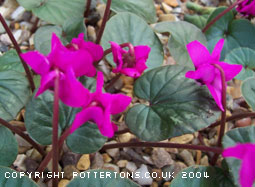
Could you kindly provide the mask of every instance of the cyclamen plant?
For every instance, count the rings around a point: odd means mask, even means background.
[[[80,0],[68,1],[43,2],[39,5],[23,0],[17,0],[20,5],[38,17],[31,32],[35,32],[35,50],[22,51],[1,13],[0,21],[11,40],[17,53],[11,50],[0,56],[0,103],[0,135],[0,186],[39,186],[36,182],[45,177],[52,180],[52,187],[61,186],[66,175],[59,175],[68,171],[66,164],[62,163],[63,151],[73,152],[82,155],[73,174],[73,180],[69,177],[66,186],[129,186],[150,185],[152,181],[139,180],[147,176],[140,171],[144,169],[144,165],[133,171],[129,178],[120,173],[107,170],[105,165],[100,166],[95,170],[89,170],[90,161],[96,152],[103,152],[109,149],[130,147],[169,148],[196,150],[197,165],[185,168],[177,174],[172,172],[170,179],[161,179],[160,186],[166,180],[171,181],[170,186],[233,186],[252,187],[255,183],[255,167],[253,163],[255,151],[255,128],[251,125],[246,127],[232,126],[230,122],[249,117],[255,117],[255,90],[254,70],[255,64],[255,28],[251,20],[255,14],[255,0],[237,0],[228,7],[203,7],[191,2],[186,3],[187,8],[198,14],[184,15],[184,21],[163,22],[157,23],[156,11],[153,0],[141,0],[136,4],[131,0],[103,0],[106,4],[103,19],[99,26],[98,34],[94,39],[87,36],[87,25],[91,24],[90,12],[92,15],[91,0],[84,1]],[[12,134],[17,134],[31,144],[43,159],[33,171],[13,167],[18,153],[18,143]],[[152,167],[164,170],[173,170],[175,165],[162,164],[160,149],[152,151]],[[236,80],[243,81],[241,87],[242,92],[241,105],[228,94],[228,85],[236,84]],[[170,65],[162,65],[166,46],[175,62]],[[181,143],[177,140],[186,136],[187,133],[200,142]],[[201,166],[201,151],[210,159],[207,166]],[[123,142],[119,139],[125,133],[133,134],[134,139]],[[167,47],[159,38],[165,41],[166,33],[170,34]],[[21,120],[26,126],[19,127],[11,125]],[[39,20],[46,21],[52,25],[38,26]],[[19,63],[12,64],[14,58],[22,63],[26,76]],[[52,159],[52,166],[50,175],[46,169]],[[107,138],[120,141],[106,144]],[[16,118],[17,114],[21,115],[24,110],[25,114],[22,119]],[[40,77],[40,81],[35,85],[35,77]],[[245,110],[236,114],[236,108]],[[172,157],[167,152],[166,161]],[[216,141],[208,141],[209,136]],[[59,169],[59,164],[63,165],[63,170]],[[178,154],[176,160],[183,156]],[[110,17],[111,10],[115,13]],[[165,10],[167,4],[162,4]],[[119,83],[124,82],[124,87]],[[145,151],[148,156],[150,151]]]

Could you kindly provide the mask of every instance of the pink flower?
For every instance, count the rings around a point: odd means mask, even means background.
[[[255,148],[255,144],[250,143],[246,143],[244,144],[238,144],[235,146],[227,148],[223,151],[222,156],[225,157],[234,157],[238,159],[242,160],[241,167],[239,171],[239,176],[240,174],[239,181],[242,187],[252,187],[253,183],[255,179],[255,166],[254,162]]]
[[[253,15],[251,16],[255,16],[255,0],[245,0],[237,6],[236,10],[240,13],[246,16]]]
[[[220,71],[212,64],[217,64],[224,70],[225,76],[226,81],[229,81],[235,77],[242,69],[242,65],[231,65],[224,62],[220,62],[220,54],[224,44],[224,39],[220,39],[222,40],[219,40],[214,49],[211,55],[204,45],[197,41],[192,42],[187,45],[187,49],[195,67],[195,71],[188,71],[185,76],[188,78],[194,79],[198,82],[207,86],[215,101],[219,108],[223,111],[224,111],[222,104],[222,88]]]
[[[82,111],[78,113],[77,113],[71,128],[71,133],[73,132],[83,124],[88,121],[91,120],[95,122],[97,124],[100,131],[102,135],[109,137],[112,137],[117,129],[117,126],[113,123],[111,121],[111,114],[117,114],[124,111],[126,108],[130,103],[132,99],[129,97],[122,94],[116,94],[102,93],[102,90],[104,82],[104,78],[102,72],[98,72],[97,81],[97,87],[95,92],[90,95],[90,99],[88,104],[84,105]]]
[[[41,75],[41,83],[39,88],[36,94],[36,97],[43,93],[46,89],[53,89],[54,85],[54,79],[59,72],[60,79],[59,92],[59,96],[63,103],[73,107],[79,107],[83,105],[87,102],[84,96],[89,94],[89,91],[75,78],[84,75],[89,76],[93,76],[96,74],[96,70],[93,65],[93,61],[103,54],[100,46],[94,44],[82,42],[81,38],[84,34],[80,34],[78,39],[76,40],[80,42],[80,44],[72,43],[67,47],[63,46],[59,38],[53,33],[52,36],[51,48],[51,52],[46,56],[45,56],[37,51],[33,51],[22,54],[21,55],[24,60],[37,74]],[[98,56],[95,56],[94,57],[96,51],[99,51]],[[91,48],[88,51],[87,48]]]
[[[116,64],[116,68],[112,70],[115,73],[121,73],[126,75],[132,77],[136,78],[140,76],[147,67],[145,63],[148,58],[150,50],[150,47],[146,46],[141,46],[143,45],[133,47],[132,45],[130,50],[129,48],[129,51],[126,51],[119,46],[118,44],[114,42],[110,42],[112,50],[113,58],[113,59]]]

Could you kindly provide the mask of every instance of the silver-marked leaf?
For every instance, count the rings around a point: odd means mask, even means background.
[[[24,72],[24,69],[22,64],[17,53],[14,49],[12,49],[3,54],[3,56],[0,56],[0,71],[10,70],[14,70],[20,72]]]
[[[242,94],[245,100],[252,109],[253,110],[255,110],[255,99],[254,101],[255,93],[255,77],[251,77],[247,79],[242,83],[241,88]]]
[[[133,44],[134,46],[139,45],[148,45],[151,49],[148,60],[147,59],[146,65],[148,66],[148,70],[157,67],[161,66],[163,62],[163,49],[161,43],[156,35],[150,27],[143,19],[136,15],[131,13],[126,12],[124,13],[119,13],[114,16],[107,22],[105,30],[102,39],[102,45],[105,50],[111,47],[109,41],[113,41],[119,44],[129,42]],[[115,66],[111,54],[107,55],[107,60],[112,64],[110,65]]]
[[[148,104],[140,104],[136,105],[129,110],[126,116],[126,120],[125,121],[130,130],[141,139],[147,141],[160,141],[169,138],[195,132],[210,125],[212,123],[216,121],[219,115],[219,110],[216,105],[205,86],[202,87],[196,84],[193,80],[185,78],[185,74],[188,70],[188,68],[183,66],[176,65],[174,66],[166,66],[157,68],[147,72],[143,75],[135,82],[134,91],[136,96],[145,100],[148,101]]]
[[[177,63],[178,64],[184,65],[190,67],[190,68],[194,68],[193,64],[191,60],[188,52],[186,46],[189,43],[195,40],[197,40],[206,46],[207,42],[206,43],[206,38],[202,31],[194,25],[184,21],[172,22],[167,22],[169,21],[165,22],[157,23],[154,29],[157,32],[162,33],[169,32],[170,34],[170,38],[168,41],[168,47],[170,51],[171,54]]]

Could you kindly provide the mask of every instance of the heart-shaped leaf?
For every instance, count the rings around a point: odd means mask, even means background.
[[[187,168],[186,168],[180,172],[179,173],[173,180],[171,183],[171,187],[181,187],[179,186],[188,187],[217,187],[228,187],[233,186],[233,184],[227,172],[218,167],[206,166],[192,166]]]
[[[9,71],[4,71],[0,72],[0,117],[7,121],[9,121],[15,118],[17,114],[25,105],[29,99],[30,93],[29,84],[26,77],[21,73],[15,71],[7,70]]]
[[[14,70],[20,72],[24,72],[24,69],[22,64],[17,53],[14,49],[12,49],[8,51],[2,56],[0,56],[0,71],[10,70]]]
[[[18,172],[9,168],[5,167],[0,167],[0,186],[5,187],[39,187],[34,181],[26,176],[25,177],[25,172]]]
[[[77,173],[78,176],[71,181],[70,182],[67,186],[68,187],[74,187],[72,186],[79,187],[89,186],[98,187],[104,186],[115,187],[119,186],[124,187],[139,187],[139,185],[133,182],[129,179],[122,176],[116,172],[115,172],[108,170],[89,170],[85,172],[81,172],[80,174]]]
[[[86,1],[84,0],[71,0],[73,1],[67,0],[46,0],[48,1],[42,0],[18,0],[19,4],[28,10],[32,10],[33,13],[41,19],[51,23],[54,24],[62,25],[65,21],[67,19],[71,17],[81,18],[83,15],[85,9]]]
[[[246,78],[254,76],[255,74],[253,70],[255,67],[255,50],[248,48],[240,47],[242,48],[237,48],[231,51],[227,54],[225,59],[224,61],[231,64],[241,64],[243,67],[242,71],[234,78],[241,80],[245,80]]]
[[[3,126],[0,126],[0,155],[1,153],[0,161],[0,165],[3,166],[10,166],[15,160],[17,156],[18,152],[18,146],[16,138],[15,138],[10,130]],[[1,181],[0,183],[1,185]]]
[[[162,65],[163,61],[163,49],[161,43],[156,35],[150,27],[143,19],[136,15],[131,13],[126,12],[124,13],[119,13],[111,18],[107,23],[102,39],[102,45],[105,50],[111,47],[109,41],[113,41],[119,44],[129,42],[133,44],[134,46],[139,45],[148,45],[151,49],[148,60],[147,59],[146,65],[148,66],[148,70]],[[111,65],[115,66],[111,54],[107,55],[107,59],[111,64]]]
[[[169,49],[171,54],[177,63],[178,64],[184,65],[190,67],[190,68],[194,68],[193,64],[191,60],[188,52],[186,48],[186,45],[191,42],[195,40],[199,40],[202,44],[206,45],[206,39],[204,35],[201,30],[194,25],[184,21],[179,21],[177,22],[163,22],[156,24],[155,28],[154,28],[156,32],[162,33],[169,32],[171,36],[168,42],[168,47]]]
[[[153,0],[138,0],[140,1],[134,0],[112,0],[111,6],[111,10],[112,10],[117,13],[124,12],[131,12],[141,17],[147,21],[149,23],[155,23],[157,20],[155,7],[154,2]],[[106,0],[102,0],[106,3],[108,1]]]
[[[220,19],[209,28],[205,33],[208,41],[208,47],[211,52],[214,48],[215,44],[217,43],[219,39],[224,38],[225,40],[224,46],[222,51],[221,54],[221,60],[225,60],[225,55],[235,48],[244,47],[255,49],[255,29],[254,24],[253,26],[249,20],[243,19],[234,20],[234,16],[232,11],[231,11],[227,13]],[[218,8],[212,13],[208,19],[207,23],[208,23],[219,14],[226,9],[224,8],[226,7],[222,7]]]
[[[192,133],[208,126],[212,123],[216,121],[219,115],[219,111],[214,101],[209,94],[208,90],[205,86],[201,87],[195,83],[195,81],[185,78],[185,74],[188,70],[188,68],[183,66],[176,65],[174,66],[166,66],[157,68],[145,73],[135,82],[134,91],[136,96],[147,101],[147,104],[140,104],[136,105],[129,110],[126,117],[126,123],[131,131],[142,140],[149,141],[159,141],[189,133]]]
[[[242,94],[245,100],[252,109],[253,110],[255,110],[255,99],[254,101],[255,93],[255,78],[253,77],[251,77],[247,79],[242,83],[241,88]]]
[[[224,135],[222,142],[224,148],[235,146],[238,143],[255,143],[255,127],[253,126],[247,126],[249,127],[236,128],[229,131]],[[239,173],[240,165],[241,161],[239,159],[231,158],[226,158],[226,161],[230,170],[230,172],[232,175],[234,179],[234,182],[236,186],[239,186]]]

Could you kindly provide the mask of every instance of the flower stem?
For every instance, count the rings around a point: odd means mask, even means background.
[[[206,25],[202,31],[203,32],[205,33],[212,25],[227,13],[230,11],[236,6],[244,1],[245,0],[237,0],[237,1],[222,12],[218,15]]]
[[[224,69],[223,71],[222,67],[217,64],[213,64],[220,72],[221,77],[222,93],[222,103],[224,111],[221,112],[221,120],[220,129],[217,145],[219,146],[217,147],[222,147],[222,139],[225,131],[226,115],[226,83]],[[215,164],[218,158],[219,154],[215,154],[212,159],[212,165],[216,165]]]
[[[91,0],[87,0],[86,7],[86,9],[84,13],[84,17],[88,17],[90,9],[91,4]]]
[[[32,92],[34,91],[35,87],[35,86],[32,75],[27,65],[21,57],[20,55],[22,52],[15,38],[12,33],[7,24],[2,16],[1,12],[0,15],[0,21],[2,24],[4,28],[12,42],[17,53],[18,54],[23,66],[27,76]]]
[[[31,30],[31,35],[36,32],[37,28],[38,28],[38,24],[40,20],[38,17],[37,17],[34,23],[33,22],[33,26]]]
[[[55,70],[57,74],[55,79],[54,86],[54,97],[53,114],[53,119],[52,123],[53,125],[52,142],[53,157],[52,166],[52,170],[53,174],[56,173],[58,173],[58,160],[59,162],[58,155],[59,152],[58,147],[58,128],[59,110],[59,72],[57,68],[56,70]],[[58,185],[58,178],[54,177],[52,183],[53,181],[53,187],[57,187]]]
[[[101,38],[105,28],[105,26],[110,14],[110,8],[112,0],[107,0],[106,8],[105,10],[103,19],[102,24],[98,33],[96,41],[96,44],[99,44],[101,40]]]
[[[171,148],[177,148],[186,149],[199,150],[207,152],[213,152],[219,154],[222,152],[222,148],[214,147],[210,147],[198,145],[186,144],[171,143],[165,142],[128,142],[126,143],[119,143],[107,144],[102,147],[102,150],[117,148],[132,147],[154,147]]]
[[[44,156],[45,154],[45,153],[42,147],[39,145],[34,141],[26,134],[21,130],[20,129],[15,127],[6,121],[1,118],[0,119],[0,123],[4,126],[11,130],[13,132],[17,134],[32,145],[40,154]]]
[[[50,161],[52,157],[53,149],[52,147],[52,150],[49,152],[41,163],[36,172],[42,173],[45,169]],[[69,127],[69,128],[64,131],[64,132],[60,137],[58,141],[58,145],[60,148],[63,144],[66,138],[67,138],[70,133],[70,128],[72,127]],[[40,179],[39,178],[35,178],[32,180],[35,180],[36,182]]]

